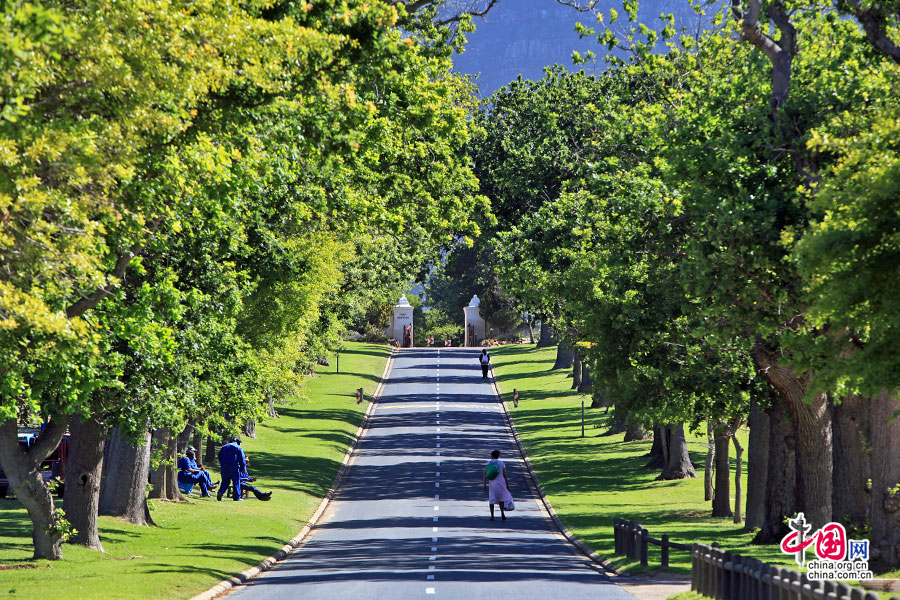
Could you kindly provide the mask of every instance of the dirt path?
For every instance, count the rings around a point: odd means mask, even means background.
[[[663,600],[675,594],[690,590],[690,576],[685,574],[660,573],[660,574],[634,576],[626,577],[615,577],[614,580],[616,584],[631,594],[638,600]]]

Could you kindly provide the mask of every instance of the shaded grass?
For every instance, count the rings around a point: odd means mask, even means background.
[[[346,343],[340,359],[341,373],[337,375],[335,357],[329,357],[331,367],[319,367],[315,376],[306,381],[303,398],[293,398],[288,406],[277,407],[280,417],[257,425],[257,439],[244,439],[243,446],[252,459],[252,470],[260,490],[274,490],[270,503],[251,499],[240,503],[202,499],[194,493],[186,503],[155,502],[152,515],[159,527],[138,527],[117,519],[100,517],[100,535],[107,554],[101,554],[78,546],[64,545],[62,561],[32,561],[31,524],[22,506],[13,499],[0,500],[0,565],[14,566],[35,565],[43,568],[0,570],[0,594],[12,598],[188,598],[270,556],[303,527],[329,488],[367,407],[354,404],[355,389],[362,386],[368,399],[372,397],[391,349],[380,345]],[[218,471],[213,469],[214,480],[218,480]]]
[[[572,381],[567,370],[552,370],[556,347],[538,349],[531,345],[494,347],[492,357],[498,383],[536,473],[552,505],[568,528],[594,550],[618,567],[631,572],[647,570],[613,554],[613,519],[619,517],[639,521],[655,538],[667,533],[675,542],[718,542],[723,548],[770,562],[791,565],[791,558],[783,555],[776,545],[751,545],[752,533],[747,533],[730,518],[711,518],[711,503],[703,501],[703,473],[706,451],[706,438],[688,433],[689,451],[697,471],[697,478],[677,481],[654,481],[660,471],[643,469],[652,441],[622,442],[623,434],[607,435],[612,415],[601,409],[589,409],[591,398],[569,389]],[[671,571],[690,573],[690,552],[671,550]],[[659,548],[651,545],[649,561],[659,569]],[[520,392],[520,406],[515,409],[510,399],[514,388]],[[585,402],[585,437],[581,437],[581,401]],[[743,490],[746,491],[746,456],[745,451]],[[745,449],[747,432],[738,434]]]

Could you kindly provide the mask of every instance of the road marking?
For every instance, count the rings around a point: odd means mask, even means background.
[[[433,575],[428,575],[427,578],[427,580],[434,580],[435,576]]]
[[[433,522],[438,522],[438,520],[439,518],[435,516],[434,518],[433,516]]]
[[[434,588],[425,588],[425,593],[428,594],[433,594],[434,592]]]
[[[438,435],[437,434],[436,439],[441,439],[441,437],[442,436]]]
[[[438,540],[438,538],[436,537],[432,537],[432,541],[435,542],[439,541]]]
[[[440,498],[439,499],[439,494],[435,494],[435,500],[439,500]]]
[[[433,527],[433,532],[438,532],[438,527]],[[436,541],[436,538],[433,539]]]
[[[430,556],[429,559],[431,561],[436,561],[436,556]]]
[[[437,506],[435,506],[433,507],[435,511],[438,511],[439,509],[439,507]]]
[[[438,482],[436,482],[435,485],[435,487],[440,487],[440,483]]]
[[[436,455],[437,456],[441,456],[441,452],[437,452]]]
[[[437,547],[435,546],[431,548],[432,553],[437,551]]]
[[[436,566],[434,565],[429,565],[429,570],[436,570]]]
[[[436,464],[437,467],[440,467],[441,463],[440,461],[437,461]]]
[[[436,472],[436,477],[440,477],[440,472],[438,472],[440,471]]]

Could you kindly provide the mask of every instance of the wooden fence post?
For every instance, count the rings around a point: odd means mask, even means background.
[[[619,526],[620,518],[614,518],[613,529],[614,527],[614,554],[619,556],[620,552],[620,547]]]
[[[838,600],[842,600],[846,599],[850,597],[851,589],[849,585],[844,583],[838,582],[836,586],[835,592]]]
[[[649,534],[646,529],[641,528],[640,533],[640,562],[642,566],[648,566],[648,543],[647,538]]]
[[[661,566],[664,568],[669,566],[669,537],[667,534],[663,534],[661,538],[662,543],[661,548]]]
[[[699,579],[701,568],[702,570],[701,563],[698,558],[699,548],[700,545],[697,543],[692,544],[692,558],[691,581],[691,590],[700,593]]]

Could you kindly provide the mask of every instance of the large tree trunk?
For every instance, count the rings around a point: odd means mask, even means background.
[[[639,441],[645,440],[650,438],[652,434],[648,432],[640,424],[633,424],[629,422],[625,426],[625,431],[624,442]]]
[[[177,437],[176,444],[176,455],[180,456],[185,454],[189,445],[195,429],[195,422],[192,421],[187,423],[184,430],[182,430]]]
[[[720,423],[715,427],[715,470],[715,487],[712,505],[712,517],[728,517],[733,516],[730,503],[730,455],[729,451],[730,437],[727,425]]]
[[[704,501],[712,501],[714,494],[715,454],[715,443],[714,426],[711,420],[707,420],[707,451],[705,464],[704,483]]]
[[[579,393],[586,394],[591,393],[593,386],[593,378],[591,373],[590,364],[588,361],[582,361],[582,375],[580,384],[577,389]]]
[[[555,333],[545,318],[541,318],[541,325],[540,336],[536,346],[538,348],[547,347],[552,346],[555,342]]]
[[[606,399],[606,390],[600,390],[595,394],[592,393],[592,400],[590,408],[597,408],[606,407],[608,413],[609,405]]]
[[[154,430],[152,441],[153,449],[161,453],[160,463],[151,475],[152,488],[150,494],[150,498],[158,499],[177,500],[182,499],[181,495],[176,483],[174,466],[176,461],[176,454],[177,438],[166,428]]]
[[[739,524],[743,521],[741,508],[742,490],[741,482],[742,472],[742,461],[744,449],[739,442],[735,431],[731,438],[736,450],[735,488],[734,515],[733,523]]]
[[[692,478],[696,477],[696,473],[688,452],[683,422],[676,425],[669,427],[667,436],[668,458],[666,466],[657,480],[670,480]]]
[[[870,472],[871,456],[867,449],[871,442],[870,435],[869,400],[858,396],[850,396],[832,405],[833,431],[833,520],[861,528],[865,527],[871,502],[871,496],[867,489]]]
[[[9,419],[0,424],[0,463],[9,481],[9,487],[26,509],[33,525],[34,558],[54,560],[62,558],[62,535],[59,519],[50,490],[43,480],[40,470],[40,465],[59,445],[65,433],[67,423],[51,420],[31,448],[27,451],[18,444],[18,425],[16,419]]]
[[[820,528],[832,520],[832,442],[831,411],[826,394],[820,393],[807,402],[804,398],[810,373],[797,377],[791,365],[779,365],[777,354],[760,340],[755,344],[751,354],[758,369],[785,400],[794,425],[798,472],[798,503],[802,507],[808,520],[814,528]]]
[[[154,524],[146,501],[147,493],[147,485],[150,469],[150,451],[151,435],[148,431],[144,436],[141,444],[134,446],[119,429],[113,429],[108,437],[104,451],[103,475],[98,512],[102,515],[121,517],[136,525]]]
[[[557,353],[556,360],[553,367],[554,370],[561,369],[567,369],[572,367],[574,360],[574,351],[571,345],[564,341],[560,341],[557,348]]]
[[[581,385],[582,377],[582,361],[580,352],[576,351],[574,357],[572,368],[572,384],[570,389],[574,390],[578,390]]]
[[[625,432],[626,426],[626,418],[627,414],[618,406],[614,406],[612,419],[611,420],[609,429],[605,435],[613,435]]]
[[[102,552],[103,547],[99,537],[98,522],[99,499],[106,432],[106,427],[94,418],[83,419],[78,415],[74,415],[70,425],[70,437],[65,468],[65,489],[63,507],[67,518],[77,532],[68,541]]]
[[[207,437],[204,460],[204,464],[208,468],[215,463],[217,459],[216,440],[219,438],[215,435],[211,435]]]
[[[200,450],[202,447],[202,436],[199,429],[195,429],[191,442],[191,446],[193,446],[197,451],[197,458],[200,459]]]
[[[784,522],[785,517],[792,516],[798,511],[797,484],[797,460],[796,456],[794,430],[786,404],[786,400],[779,394],[773,393],[771,407],[767,410],[770,426],[766,492],[764,506],[764,520],[761,528],[754,539],[754,543],[772,543],[780,541],[788,530]]]
[[[878,568],[895,569],[900,565],[900,401],[895,397],[883,393],[870,400],[872,461],[871,466],[872,485],[870,514],[872,527],[871,532],[871,550],[870,555]]]
[[[750,531],[762,527],[765,519],[765,509],[768,466],[769,440],[770,427],[768,415],[759,409],[758,405],[755,400],[751,402],[748,423],[750,430],[748,448],[748,473],[745,530]]]
[[[666,438],[667,428],[654,426],[653,429],[653,441],[650,452],[646,455],[649,460],[643,467],[645,469],[663,469],[667,463],[668,449],[667,444],[668,440]]]
[[[247,419],[244,423],[242,430],[243,435],[246,437],[256,439],[256,421],[253,419]]]

